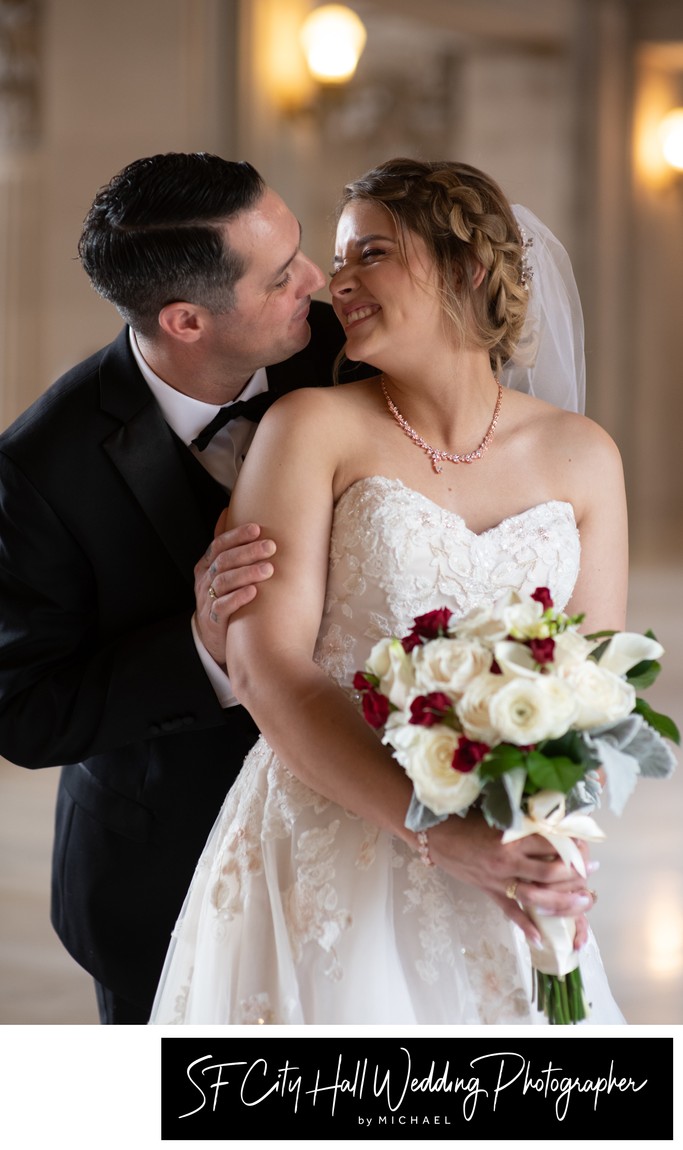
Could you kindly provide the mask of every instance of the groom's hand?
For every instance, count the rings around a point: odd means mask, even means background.
[[[227,627],[230,616],[256,596],[258,584],[271,577],[274,567],[269,561],[277,548],[272,540],[260,538],[260,527],[256,524],[246,524],[226,530],[225,525],[227,512],[223,512],[217,524],[214,540],[194,568],[196,608],[196,625],[202,644],[217,663],[224,668]]]

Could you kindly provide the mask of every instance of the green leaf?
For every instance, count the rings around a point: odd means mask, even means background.
[[[499,777],[503,774],[516,768],[525,766],[525,753],[514,745],[502,743],[491,749],[479,766],[479,773],[483,779],[494,779]]]
[[[661,664],[655,660],[644,660],[633,666],[627,673],[625,677],[627,682],[637,689],[645,689],[651,686],[655,682],[661,670]]]
[[[659,734],[673,742],[678,746],[681,742],[679,729],[673,720],[668,716],[653,710],[645,700],[637,698],[633,710],[642,716],[648,724],[656,730]]]
[[[587,769],[599,766],[599,758],[591,752],[581,732],[570,730],[559,738],[546,740],[540,744],[537,749],[543,753],[547,758],[564,757],[571,759],[574,763],[581,764]]]
[[[615,630],[601,630],[590,634],[585,636],[586,640],[593,641],[600,638],[604,638],[608,639],[617,633]],[[603,646],[607,646],[604,643]]]
[[[529,779],[540,789],[547,789],[566,793],[584,776],[586,768],[583,763],[577,763],[570,758],[563,756],[549,758],[537,751],[532,751],[527,754],[527,768]]]

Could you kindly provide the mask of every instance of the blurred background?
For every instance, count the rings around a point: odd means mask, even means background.
[[[514,202],[525,202],[558,234],[572,258],[585,310],[589,413],[611,432],[623,454],[630,506],[632,561],[629,626],[653,629],[667,650],[662,674],[648,700],[683,723],[683,374],[680,351],[683,310],[683,155],[664,151],[666,117],[683,106],[683,2],[674,0],[359,0],[348,7],[362,23],[359,61],[348,78],[334,82],[314,76],[301,44],[301,26],[317,5],[307,0],[122,0],[102,6],[87,0],[0,0],[0,428],[4,428],[64,370],[113,338],[121,324],[115,312],[92,292],[75,256],[81,222],[98,188],[130,160],[157,152],[206,150],[253,163],[302,221],[304,251],[327,270],[332,250],[332,212],[343,182],[391,155],[463,159],[492,173]],[[599,901],[592,917],[616,996],[629,1022],[683,1024],[683,771],[666,783],[643,781],[620,820],[604,815],[607,842],[597,848]],[[49,925],[49,867],[56,771],[28,772],[0,761],[0,1023],[97,1023],[91,980],[63,951]]]

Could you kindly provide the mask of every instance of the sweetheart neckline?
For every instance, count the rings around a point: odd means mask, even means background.
[[[469,534],[476,538],[482,538],[497,531],[505,525],[541,509],[555,505],[566,507],[570,509],[572,521],[576,527],[573,505],[569,501],[553,499],[542,501],[514,514],[505,517],[496,524],[479,532],[475,531],[469,527],[461,515],[444,507],[421,492],[405,484],[400,479],[379,475],[372,475],[360,478],[349,485],[338,498],[335,509],[336,510],[348,494],[361,485],[370,484],[377,481],[393,486],[397,486],[404,491],[421,499],[435,508],[444,515],[456,519]]]

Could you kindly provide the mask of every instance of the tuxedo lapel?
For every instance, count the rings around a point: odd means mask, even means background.
[[[219,514],[227,501],[227,495],[209,477],[196,473],[201,466],[173,434],[137,367],[130,347],[127,327],[107,349],[100,364],[100,400],[102,411],[115,420],[117,425],[103,442],[103,447],[183,574],[192,581],[194,565],[207,546]],[[314,300],[311,305],[312,337],[308,345],[289,360],[267,368],[269,392],[266,402],[297,387],[331,384],[331,362],[343,343],[342,329],[329,305]]]
[[[199,497],[200,485],[192,485],[181,455],[186,449],[169,428],[135,364],[124,332],[110,348],[102,362],[100,376],[101,407],[121,423],[103,442],[102,446],[185,578],[193,582],[193,567],[207,546],[220,510],[228,498],[212,480],[214,495],[212,507]]]

